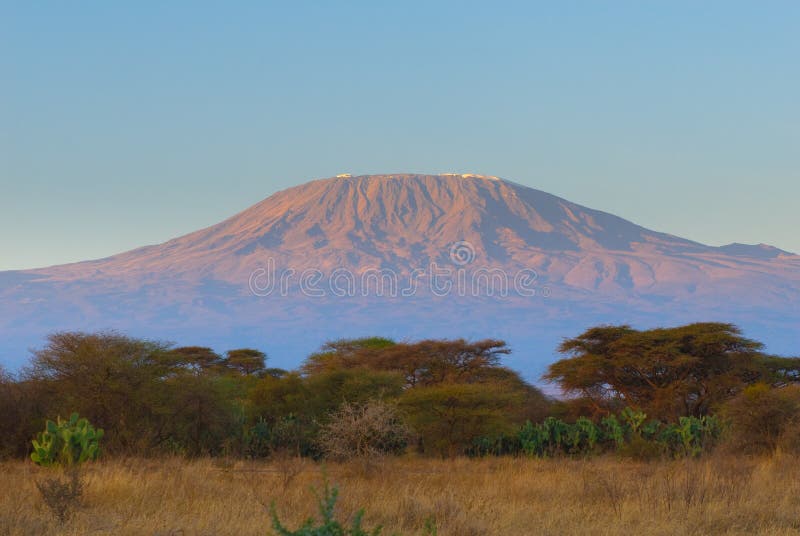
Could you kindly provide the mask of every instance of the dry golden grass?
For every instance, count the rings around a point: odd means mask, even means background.
[[[702,460],[641,463],[615,459],[565,460],[494,459],[472,460],[388,459],[371,472],[357,464],[328,464],[326,470],[330,480],[341,489],[337,516],[345,520],[361,507],[366,508],[365,525],[383,524],[385,534],[424,534],[425,520],[435,518],[439,536],[558,534],[795,534],[800,533],[800,474],[792,457],[778,455],[756,460],[727,456]],[[267,506],[274,500],[282,519],[293,526],[316,511],[311,487],[321,487],[323,467],[308,460],[292,459],[267,463],[209,460],[127,460],[97,462],[86,469],[85,502],[69,523],[59,527],[43,504],[33,483],[45,473],[28,462],[0,463],[0,535],[66,534],[175,535],[272,535]]]

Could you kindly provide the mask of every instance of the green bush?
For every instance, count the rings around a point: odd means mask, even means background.
[[[612,414],[602,419],[601,424],[602,437],[605,442],[612,442],[616,447],[623,446],[625,439],[625,431],[616,416]]]
[[[585,417],[579,417],[574,424],[568,427],[566,438],[569,453],[574,454],[584,454],[593,452],[600,437],[600,430],[592,421]]]
[[[44,431],[38,434],[37,439],[32,440],[33,450],[31,457],[33,462],[43,467],[63,470],[36,482],[36,486],[47,506],[60,523],[65,523],[79,505],[83,490],[83,484],[80,477],[80,466],[85,462],[97,459],[99,452],[99,442],[103,435],[103,429],[96,429],[84,418],[79,418],[78,413],[73,413],[68,420],[62,420],[59,416],[55,422],[48,420]]]
[[[243,440],[244,453],[247,457],[254,458],[264,458],[270,455],[272,449],[273,437],[272,431],[269,425],[263,418],[259,418],[259,420],[252,426],[245,429]]]
[[[73,413],[68,420],[62,420],[59,416],[55,422],[48,420],[44,431],[38,434],[37,439],[32,440],[33,450],[31,456],[32,462],[45,467],[57,466],[68,468],[76,466],[88,461],[97,459],[99,455],[99,442],[104,433],[102,429],[96,429],[84,418],[79,418],[78,413]]]
[[[630,407],[626,407],[621,411],[620,416],[631,436],[640,436],[642,433],[642,428],[646,420],[647,416],[644,412],[634,410]]]
[[[688,456],[692,457],[699,456],[702,452],[715,444],[721,436],[722,428],[720,421],[712,416],[695,417],[688,416],[679,418],[679,422],[667,425],[662,430],[658,438],[673,456],[678,457]]]
[[[553,456],[560,453],[575,455],[583,455],[592,452],[595,448],[602,436],[601,430],[589,419],[585,417],[580,417],[572,425],[554,417],[547,417],[539,426],[528,422],[519,429],[517,436],[520,451],[529,456]]]
[[[549,417],[539,424],[527,422],[518,429],[516,435],[485,436],[475,440],[473,454],[484,455],[522,454],[535,457],[550,457],[558,455],[583,456],[602,451],[616,451],[623,455],[639,459],[649,459],[666,455],[677,457],[697,456],[717,443],[722,433],[722,426],[719,419],[711,416],[697,417],[681,417],[677,423],[666,424],[654,419],[648,420],[645,413],[626,408],[617,416],[612,414],[602,419],[598,425],[586,417],[578,417],[574,423],[568,423],[554,417]]]
[[[520,441],[520,434],[499,433],[491,435],[479,437],[474,440],[472,447],[468,450],[467,454],[472,457],[515,455],[523,451]]]

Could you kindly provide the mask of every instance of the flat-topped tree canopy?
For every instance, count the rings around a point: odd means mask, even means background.
[[[763,353],[762,343],[744,337],[737,326],[725,323],[696,323],[672,328],[660,328],[640,331],[626,325],[593,327],[575,338],[566,339],[558,350],[567,357],[551,364],[543,378],[558,384],[564,391],[578,395],[592,401],[598,409],[623,404],[641,409],[653,417],[671,419],[684,415],[704,415],[714,410],[717,405],[739,393],[745,386],[760,382],[775,382],[792,380],[798,367],[797,360],[773,357]]]

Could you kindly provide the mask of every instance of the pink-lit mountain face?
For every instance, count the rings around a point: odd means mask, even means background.
[[[620,321],[652,324],[697,319],[735,321],[760,333],[780,331],[779,338],[794,342],[800,299],[800,257],[769,246],[734,244],[717,248],[649,230],[613,215],[593,210],[537,190],[492,177],[450,174],[346,176],[314,181],[278,193],[219,224],[170,241],[99,260],[27,271],[0,273],[0,331],[35,346],[45,332],[56,329],[109,327],[186,342],[193,335],[216,344],[238,345],[237,335],[279,353],[277,346],[291,347],[288,341],[298,333],[313,347],[327,337],[352,333],[387,333],[402,337],[438,335],[433,328],[443,325],[441,335],[484,335],[523,340],[539,327],[566,336],[589,325]],[[472,274],[478,269],[513,275],[525,271],[536,275],[536,296],[514,292],[461,296],[432,293],[427,286],[431,265]],[[358,285],[365,272],[393,273],[401,283],[416,273],[423,272],[413,296],[376,296],[365,288],[344,297],[329,289],[330,276],[346,271]],[[277,276],[294,271],[284,295],[253,295],[253,273],[270,266]],[[319,272],[320,295],[305,293],[298,278],[305,271]],[[458,318],[461,332],[443,320]]]

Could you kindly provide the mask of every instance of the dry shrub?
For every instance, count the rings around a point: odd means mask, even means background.
[[[797,430],[800,419],[800,386],[788,386],[780,388],[773,388],[764,384],[756,384],[746,389],[737,397],[725,404],[721,412],[731,425],[726,447],[732,451],[753,454],[772,452],[778,447],[790,451],[800,450],[800,434]]]
[[[80,504],[80,500],[83,493],[83,485],[78,469],[73,469],[36,481],[36,486],[40,493],[46,506],[61,524],[67,521]]]
[[[296,456],[292,456],[285,452],[280,452],[273,456],[273,461],[277,468],[281,489],[285,492],[298,475],[302,473],[305,468],[306,463],[303,458]]]
[[[394,407],[381,401],[373,400],[361,405],[354,405],[346,402],[330,416],[330,420],[321,429],[318,440],[319,445],[326,458],[339,461],[354,459],[368,460],[379,458],[388,454],[401,454],[408,442],[409,430],[403,423]]]
[[[796,419],[792,421],[791,425],[787,426],[781,435],[778,442],[778,449],[784,452],[795,456],[800,454],[800,419]]]
[[[581,500],[601,508],[606,508],[617,517],[621,516],[621,510],[626,491],[619,475],[612,471],[608,471],[605,467],[593,467],[589,464],[585,464],[581,472],[582,478],[582,489]]]
[[[639,461],[649,461],[656,460],[664,456],[664,450],[661,444],[654,441],[649,441],[639,436],[633,436],[630,440],[622,445],[618,450],[618,454],[624,458],[628,458]]]

